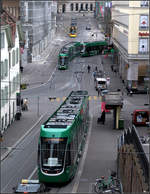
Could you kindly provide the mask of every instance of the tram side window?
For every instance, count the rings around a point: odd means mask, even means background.
[[[76,130],[76,133],[74,137],[74,142],[75,154],[76,155],[78,151],[78,134]]]
[[[68,53],[68,57],[69,59],[72,54],[72,49],[70,48]]]
[[[79,125],[78,132],[78,147],[81,141],[81,136],[82,138],[81,133],[81,125]]]
[[[39,166],[40,164],[40,151],[41,147],[40,149],[40,144],[38,144],[38,153],[37,162]]]
[[[73,55],[76,55],[76,49],[77,48],[73,47]]]
[[[66,153],[66,159],[65,164],[66,166],[70,166],[71,164],[71,150],[70,146],[71,147],[69,142]]]
[[[70,149],[71,161],[71,166],[74,162],[75,154],[74,152],[74,149],[73,138],[70,145]]]

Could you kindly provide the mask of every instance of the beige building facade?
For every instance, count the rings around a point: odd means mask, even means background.
[[[120,76],[125,83],[128,88],[138,89],[141,88],[145,89],[147,86],[147,80],[149,68],[149,1],[112,1],[112,17],[113,25],[112,40],[117,52],[116,56],[117,60],[114,62],[118,63]]]

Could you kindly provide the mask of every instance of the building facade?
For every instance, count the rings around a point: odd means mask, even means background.
[[[93,12],[95,9],[95,0],[88,0],[86,1],[87,0],[80,1],[82,0],[77,0],[71,1],[73,0],[69,1],[65,0],[64,1],[58,0],[58,13],[67,13],[72,12],[76,13],[81,12]]]
[[[119,72],[121,78],[128,88],[137,89],[135,90],[144,89],[148,88],[146,80],[148,76],[149,66],[149,9],[149,1],[112,1],[112,19],[113,25],[112,40],[117,52],[115,60],[119,67]]]
[[[17,97],[20,93],[20,62],[19,64],[20,58],[19,33],[20,25],[20,23],[15,21],[15,19],[9,15],[10,14],[6,11],[2,9],[1,12],[1,46],[1,57],[0,61],[1,75],[1,93],[0,112],[0,116],[1,124],[0,133],[3,133],[5,130],[11,123],[15,118],[17,111],[18,111],[17,106],[17,101],[18,97]]]
[[[2,5],[5,10],[18,20],[19,20],[20,14],[20,9],[19,4],[20,0],[2,0]]]
[[[51,42],[54,36],[55,32],[56,23],[57,5],[57,1],[48,0],[46,1],[20,0],[20,16],[23,28],[23,30],[25,34],[25,38],[26,42],[24,49],[24,62],[26,58],[28,64],[34,60],[38,60],[40,59],[40,55],[46,48]]]

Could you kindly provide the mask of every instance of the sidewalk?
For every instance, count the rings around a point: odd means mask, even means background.
[[[27,89],[40,86],[41,84],[46,83],[49,79],[51,74],[57,66],[57,61],[56,57],[58,54],[60,49],[63,45],[67,43],[64,38],[64,40],[63,40],[56,38],[56,39],[52,41],[43,53],[41,53],[41,55],[39,59],[37,57],[36,61],[34,61],[31,63],[24,63],[23,65],[24,69],[22,74],[21,72],[21,84],[25,84],[27,85]]]
[[[54,70],[57,65],[57,60],[56,56],[57,56],[59,51],[62,46],[63,45],[67,43],[65,39],[63,40],[56,38],[47,48],[41,55],[40,60],[36,61],[34,61],[31,63],[22,64],[24,68],[23,73],[21,73],[21,83],[26,83],[27,85],[27,89],[40,86],[41,84],[46,83],[49,79],[51,74]],[[7,156],[11,151],[15,147],[16,147],[18,142],[21,141],[25,134],[29,132],[35,124],[38,124],[42,118],[42,116],[38,117],[36,112],[31,110],[27,111],[26,113],[26,111],[22,112],[22,116],[21,116],[20,120],[15,120],[5,131],[3,135],[3,141],[1,142],[1,161],[7,157]]]

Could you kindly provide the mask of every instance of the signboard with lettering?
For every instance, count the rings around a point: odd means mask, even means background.
[[[139,32],[139,36],[149,36],[149,32]]]
[[[148,15],[141,15],[140,18],[140,27],[143,28],[147,28],[148,26]]]
[[[148,52],[148,38],[143,39],[145,38],[141,38],[139,41],[139,52],[143,53]]]

